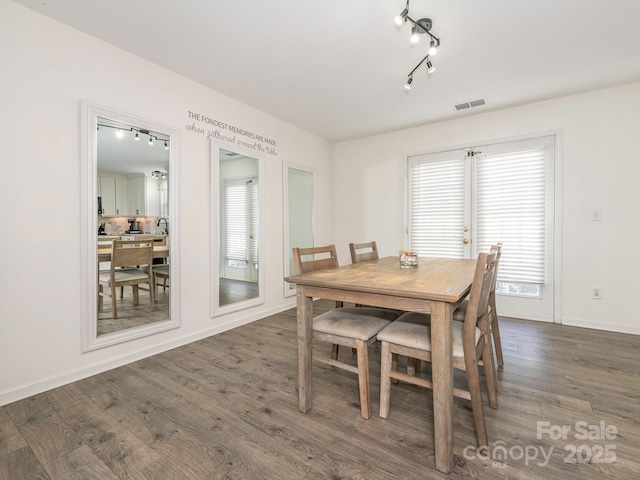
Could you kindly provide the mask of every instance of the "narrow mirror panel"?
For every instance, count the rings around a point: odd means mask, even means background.
[[[212,221],[212,283],[213,287],[212,300],[212,316],[239,310],[263,303],[262,261],[263,229],[263,191],[261,183],[263,164],[263,158],[252,152],[244,152],[233,146],[212,145],[212,211],[216,217]]]
[[[86,314],[83,319],[83,351],[90,350],[136,338],[179,326],[177,299],[178,284],[176,280],[178,267],[176,242],[178,219],[174,201],[177,197],[176,160],[178,133],[168,127],[83,102],[83,209],[86,213],[82,223],[83,235],[83,262],[85,281],[83,285],[83,302]],[[145,248],[150,252],[148,261],[142,258]]]
[[[293,262],[292,247],[313,247],[315,242],[315,170],[307,166],[291,162],[284,162],[283,178],[284,190],[284,256],[285,262],[284,267],[285,277],[295,273],[295,268]],[[285,297],[294,295],[296,290],[295,284],[284,282],[284,293]]]

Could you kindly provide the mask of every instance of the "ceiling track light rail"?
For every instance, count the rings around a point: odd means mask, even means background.
[[[98,123],[97,126],[98,131],[100,127],[111,128],[117,130],[120,132],[135,132],[134,140],[140,140],[140,134],[148,135],[149,139],[148,141],[149,145],[154,145],[154,140],[157,141],[164,142],[164,148],[169,150],[169,145],[170,139],[163,136],[157,133],[144,129],[138,129],[131,127],[126,128],[121,126]]]
[[[400,26],[404,23],[408,22],[412,22],[412,33],[410,42],[414,44],[418,43],[420,35],[427,34],[430,38],[430,43],[428,53],[416,66],[408,75],[408,79],[405,85],[405,89],[410,90],[414,72],[424,63],[426,63],[427,72],[430,76],[436,69],[431,61],[430,57],[436,54],[437,50],[440,45],[440,38],[433,34],[431,30],[433,23],[430,18],[423,18],[416,20],[409,16],[409,0],[407,0],[405,8],[400,14],[395,17],[395,21],[396,25]]]

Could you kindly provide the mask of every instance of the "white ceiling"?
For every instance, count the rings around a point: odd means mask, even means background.
[[[407,75],[426,53],[425,38],[415,47],[409,47],[410,25],[397,29],[392,18],[404,9],[406,0],[252,0],[15,0],[15,1],[274,116],[334,142],[446,120],[640,80],[640,0],[411,0],[410,16],[416,19],[429,16],[433,21],[432,33],[441,38],[442,46],[433,61],[438,70],[429,78],[422,68],[416,72],[410,93],[403,88]],[[487,105],[457,112],[454,104],[485,98]]]

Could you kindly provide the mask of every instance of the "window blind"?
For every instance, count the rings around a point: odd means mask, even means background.
[[[465,224],[466,168],[463,152],[454,152],[443,159],[429,160],[425,161],[424,156],[417,157],[411,160],[409,166],[410,209],[409,214],[409,235],[410,247],[418,251],[420,256],[434,256],[454,258],[464,257],[464,246],[460,241]]]
[[[253,179],[250,184],[250,258],[251,262],[257,265],[258,261],[259,233],[259,187],[257,179]]]
[[[543,144],[522,150],[491,154],[483,154],[488,148],[482,148],[482,154],[475,157],[475,186],[476,190],[475,215],[476,219],[475,236],[475,252],[488,251],[491,245],[501,240],[503,247],[498,279],[502,282],[514,282],[538,284],[545,284],[545,238],[546,146]]]
[[[239,260],[248,261],[247,248],[247,201],[246,186],[244,181],[240,183],[225,184],[225,258],[231,260]]]

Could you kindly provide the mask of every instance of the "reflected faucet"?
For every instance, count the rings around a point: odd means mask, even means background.
[[[166,218],[162,217],[158,219],[157,224],[156,226],[160,227],[160,222],[163,221],[165,222],[165,227],[164,234],[168,235],[169,234],[168,227],[168,222]]]

